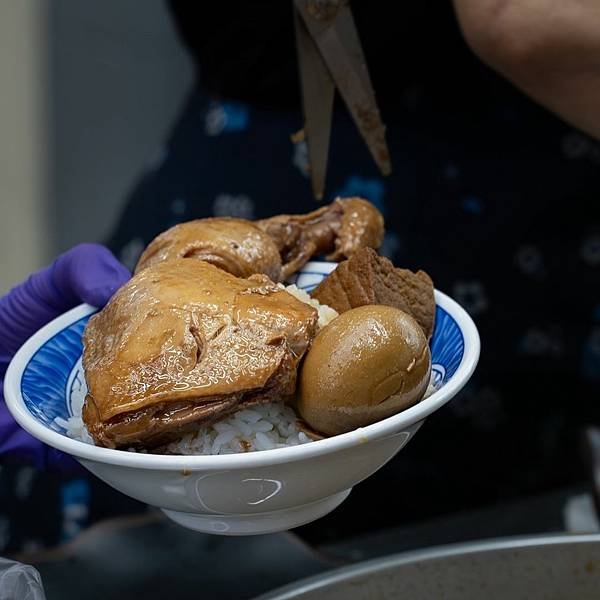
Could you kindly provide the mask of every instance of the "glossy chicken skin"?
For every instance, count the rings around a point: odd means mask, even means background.
[[[383,240],[384,232],[384,222],[381,214],[376,207],[369,202],[360,198],[336,199],[333,203],[303,215],[278,215],[268,219],[256,221],[256,225],[273,239],[281,255],[283,265],[281,277],[286,278],[299,269],[315,255],[326,255],[328,260],[338,261],[350,257],[354,253],[364,247],[379,248]]]
[[[262,274],[246,279],[237,278],[206,262],[198,260],[175,259],[159,262],[142,270],[120,289],[102,311],[91,318],[85,330],[83,362],[88,389],[83,415],[84,422],[97,444],[113,448],[138,446],[152,448],[168,442],[201,425],[216,421],[245,406],[287,397],[295,392],[297,365],[317,331],[317,311],[287,293]]]
[[[281,215],[254,222],[231,218],[210,218],[196,220],[176,225],[155,238],[144,251],[138,262],[136,272],[158,262],[174,258],[190,258],[203,260],[239,277],[246,277],[256,273],[266,274],[274,281],[282,281],[298,270],[315,255],[327,255],[328,260],[339,261],[349,257],[363,247],[379,248],[383,239],[384,231],[383,216],[369,201],[358,198],[336,199],[333,203],[306,214],[294,215]]]
[[[226,218],[208,218],[191,221],[176,225],[159,235],[150,243],[141,256],[136,267],[136,272],[158,262],[174,258],[193,258],[206,261],[238,277],[247,277],[256,273],[264,273],[276,282],[281,280],[281,259],[278,249],[272,239],[251,222],[242,219]]]

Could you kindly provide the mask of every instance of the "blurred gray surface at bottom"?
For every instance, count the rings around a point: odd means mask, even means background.
[[[256,599],[261,600],[427,600],[435,598],[450,600],[528,600],[532,599],[549,600],[597,600],[600,596],[600,535],[572,536],[563,534],[558,536],[546,536],[462,544],[379,559],[318,576]]]
[[[440,517],[425,522],[411,524],[310,546],[293,532],[250,537],[226,537],[201,534],[175,525],[159,511],[138,516],[104,521],[90,528],[72,542],[53,550],[14,557],[23,562],[32,564],[40,573],[48,600],[143,598],[149,600],[168,598],[174,600],[186,598],[243,600],[261,595],[299,580],[357,562],[425,548],[476,540],[564,531],[564,509],[575,498],[580,498],[585,488],[576,487],[557,490],[540,496],[525,498],[518,501]],[[595,555],[592,567],[595,575],[600,573],[600,559]]]
[[[322,559],[292,535],[284,533],[244,538],[212,536],[187,530],[172,523],[160,514],[153,513],[147,516],[111,521],[92,528],[82,535],[74,542],[54,551],[27,558],[40,572],[48,600],[114,599],[143,597],[148,600],[162,598],[173,600],[194,598],[211,599],[238,599],[248,598],[298,579],[332,568],[336,564]]]

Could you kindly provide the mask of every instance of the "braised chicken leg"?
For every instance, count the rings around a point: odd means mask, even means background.
[[[354,253],[364,247],[379,248],[383,240],[384,224],[382,215],[371,203],[360,198],[337,199],[331,204],[304,215],[278,215],[268,219],[256,221],[256,225],[273,239],[282,257],[282,278],[286,278],[299,269],[315,255],[326,255],[327,260],[338,261],[349,257]]]
[[[204,261],[179,258],[151,264],[137,273],[111,300],[103,310],[91,318],[85,330],[83,362],[88,389],[82,418],[96,443],[111,448],[139,446],[152,448],[176,439],[188,431],[216,421],[246,406],[288,397],[295,392],[297,366],[317,331],[317,310],[301,302],[263,275],[254,275],[247,279],[238,278]]]
[[[208,262],[238,277],[247,277],[256,273],[264,273],[276,282],[281,280],[281,260],[279,252],[273,240],[250,221],[232,218],[207,218],[190,221],[176,225],[159,235],[150,243],[141,256],[136,267],[136,273],[157,262],[173,258],[193,258]]]
[[[294,215],[281,215],[254,222],[231,218],[210,218],[196,220],[176,225],[158,236],[150,243],[140,258],[136,268],[136,273],[158,262],[174,258],[188,258],[206,261],[238,277],[246,277],[255,273],[264,273],[274,281],[282,281],[298,270],[315,255],[327,255],[328,260],[338,261],[349,257],[363,247],[379,248],[383,240],[384,228],[382,215],[370,202],[359,198],[336,199],[333,203],[306,214]]]

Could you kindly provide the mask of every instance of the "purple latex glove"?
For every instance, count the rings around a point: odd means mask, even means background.
[[[81,244],[60,255],[51,265],[35,273],[0,299],[0,381],[4,376],[9,362],[21,345],[42,326],[69,309],[83,302],[99,307],[103,307],[117,289],[130,278],[130,273],[112,254],[107,248],[98,244]],[[68,462],[63,454],[46,446],[23,430],[13,419],[5,405],[0,384],[0,455],[14,454],[35,462],[38,468],[68,468]]]

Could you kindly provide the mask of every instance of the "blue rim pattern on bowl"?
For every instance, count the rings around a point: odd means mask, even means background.
[[[82,351],[82,336],[85,326],[91,315],[88,315],[67,326],[57,333],[38,349],[27,364],[21,380],[21,393],[25,404],[30,413],[41,423],[53,430],[64,434],[66,430],[55,423],[55,418],[67,419],[70,415],[68,409],[69,401],[72,390],[67,389],[71,373],[81,357]]]

